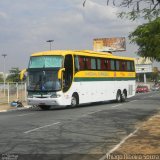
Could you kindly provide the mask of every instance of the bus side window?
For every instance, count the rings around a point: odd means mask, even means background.
[[[85,59],[86,63],[86,67],[85,68],[89,70],[91,69],[91,61],[90,57],[86,57]]]
[[[131,71],[135,71],[134,62],[131,62]]]
[[[102,70],[101,65],[101,60],[103,60],[98,58],[97,61],[97,68],[98,70]]]
[[[119,60],[116,60],[116,70],[119,71],[120,69],[120,65]]]
[[[79,71],[80,67],[78,57],[79,56],[75,56],[74,58],[75,62],[75,71]]]
[[[111,70],[111,64],[110,59],[107,59],[106,62],[106,66],[107,70]]]
[[[127,61],[127,71],[131,71],[131,65],[130,61]]]
[[[96,68],[96,59],[95,58],[91,58],[91,69],[95,70]]]
[[[83,57],[79,57],[79,68],[80,70],[84,70],[85,68],[85,58]]]
[[[125,71],[127,71],[127,61],[124,61],[125,65]]]
[[[120,61],[120,70],[122,71],[126,71],[125,61]]]
[[[114,71],[115,71],[115,62],[112,58],[111,63],[111,70]]]
[[[101,59],[101,70],[106,70],[105,60],[106,61],[105,59]]]

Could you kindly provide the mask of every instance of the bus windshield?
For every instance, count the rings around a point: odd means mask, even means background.
[[[28,74],[28,83],[27,90],[30,91],[57,91],[61,89],[61,86],[57,76],[58,75],[58,71],[50,71],[40,70],[38,71],[29,71]]]
[[[35,57],[31,57],[30,60],[29,64],[29,68],[58,68],[62,67],[62,63],[63,57],[61,56],[33,56]]]

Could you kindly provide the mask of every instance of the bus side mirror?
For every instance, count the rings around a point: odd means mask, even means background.
[[[20,73],[20,80],[24,80],[25,73],[27,72],[27,69],[23,69]]]
[[[62,78],[62,72],[66,71],[65,70],[65,68],[63,68],[59,70],[58,73],[58,79],[61,80]]]

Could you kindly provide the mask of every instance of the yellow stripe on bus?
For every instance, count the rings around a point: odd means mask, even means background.
[[[135,77],[135,72],[124,72],[118,71],[120,72],[116,71],[80,71],[76,73],[75,76],[76,78],[87,77],[92,77],[90,78],[96,77],[94,78],[98,77],[96,78],[101,77]]]

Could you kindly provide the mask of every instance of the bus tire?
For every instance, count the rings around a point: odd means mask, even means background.
[[[43,110],[49,110],[51,107],[52,106],[44,105],[39,105],[38,107]]]
[[[116,102],[118,102],[118,103],[122,102],[122,95],[120,90],[118,90],[117,93],[116,98]]]
[[[70,107],[74,107],[78,105],[79,103],[78,95],[75,93],[73,95],[72,94],[71,103]]]
[[[125,102],[127,97],[127,91],[125,89],[122,94],[122,102]]]

